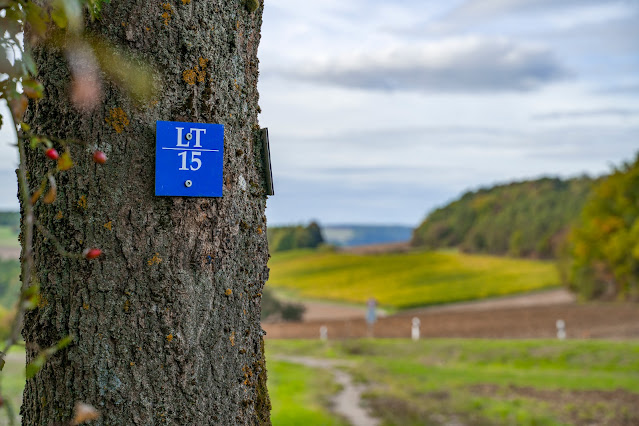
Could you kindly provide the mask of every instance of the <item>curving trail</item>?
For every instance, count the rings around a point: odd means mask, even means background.
[[[349,363],[342,361],[307,357],[287,356],[279,356],[275,359],[302,365],[313,368],[320,368],[328,370],[334,375],[335,381],[342,386],[342,390],[332,398],[334,412],[344,418],[353,426],[376,426],[380,424],[379,420],[371,416],[361,405],[364,388],[354,384],[350,375],[336,367],[347,365]]]

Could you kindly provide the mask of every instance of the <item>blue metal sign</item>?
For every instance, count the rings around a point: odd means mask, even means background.
[[[223,168],[224,126],[219,124],[209,124],[178,122],[156,121],[156,178],[155,195],[160,196],[219,197],[223,196]]]

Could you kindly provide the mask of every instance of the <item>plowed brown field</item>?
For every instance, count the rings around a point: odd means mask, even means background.
[[[567,338],[639,338],[639,304],[567,304],[565,305],[497,308],[488,310],[424,311],[399,314],[379,319],[371,332],[375,337],[392,338],[411,338],[411,321],[413,317],[419,318],[421,323],[421,338],[447,337],[474,338],[555,338],[557,333],[556,322],[559,318],[566,322]],[[295,323],[262,324],[269,338],[319,338],[319,327],[325,325],[328,330],[328,339],[367,337],[371,335],[364,318],[352,318],[336,320],[317,320]]]

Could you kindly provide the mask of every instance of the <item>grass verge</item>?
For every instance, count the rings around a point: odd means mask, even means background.
[[[331,414],[327,407],[330,403],[330,397],[340,390],[333,381],[331,373],[324,370],[306,367],[282,361],[271,361],[268,365],[268,385],[272,406],[271,418],[273,426],[304,425],[314,426],[325,425],[339,426],[348,424]]]
[[[348,370],[355,380],[367,386],[366,401],[383,425],[463,424],[476,425],[536,425],[591,424],[622,425],[639,424],[639,342],[528,340],[479,340],[443,339],[418,341],[382,339],[320,342],[313,340],[266,340],[269,393],[272,401],[272,421],[274,425],[344,425],[343,421],[330,413],[328,400],[339,390],[329,372],[277,360],[278,356],[290,355],[349,360],[352,365]],[[3,391],[18,408],[24,381],[24,364],[15,356],[9,360],[2,374]],[[0,422],[6,418],[2,412]]]
[[[363,340],[322,343],[315,341],[268,341],[268,357],[280,354],[347,359],[355,363],[350,371],[356,380],[367,385],[367,401],[384,425],[461,424],[520,425],[597,424],[639,424],[639,342],[571,341],[562,342],[545,340],[523,341],[442,339],[414,342],[402,340]]]

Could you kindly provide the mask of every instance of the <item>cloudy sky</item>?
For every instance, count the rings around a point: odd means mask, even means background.
[[[268,200],[267,215],[271,224],[297,223],[315,218],[324,223],[378,223],[417,224],[430,209],[450,201],[466,190],[499,182],[550,175],[571,176],[583,173],[600,174],[609,171],[611,166],[632,158],[639,149],[639,0],[415,0],[393,1],[369,0],[327,0],[307,2],[296,0],[266,0],[260,58],[261,126],[269,127],[276,195]]]
[[[267,214],[270,224],[301,223],[315,218],[324,224],[347,223],[382,223],[416,225],[428,211],[459,196],[464,191],[499,182],[553,175],[601,174],[639,152],[639,0],[401,0],[319,0],[305,3],[298,0],[266,0],[260,56],[261,126],[269,128],[276,195],[268,200]],[[17,208],[14,172],[15,154],[3,132],[0,156],[0,208]]]

